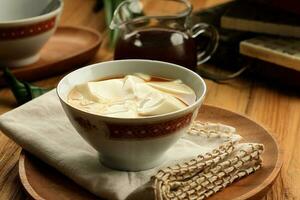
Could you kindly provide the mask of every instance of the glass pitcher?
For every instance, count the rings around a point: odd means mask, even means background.
[[[192,24],[191,16],[192,6],[188,0],[125,0],[116,8],[110,27],[112,29],[117,29],[119,32],[119,38],[115,46],[114,59],[147,59],[164,61],[173,63],[193,69],[198,65],[208,60],[216,49],[218,41],[218,34],[213,26],[203,23]],[[195,39],[201,35],[206,35],[205,48],[200,48]]]

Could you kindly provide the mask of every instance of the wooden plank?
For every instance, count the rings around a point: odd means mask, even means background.
[[[288,88],[282,89],[278,89],[266,86],[259,83],[256,83],[253,88],[251,98],[246,112],[251,118],[265,126],[271,131],[278,140],[284,153],[284,162],[281,174],[266,198],[266,200],[288,199],[296,199],[300,197],[300,186],[299,182],[300,178],[300,157],[299,159],[300,148],[299,144],[300,138],[300,96],[294,91],[288,90]]]
[[[249,97],[251,90],[251,82],[240,79],[236,79],[222,84],[219,84],[209,80],[205,80],[207,87],[208,91],[206,96],[205,103],[219,107],[221,107],[232,111],[240,113],[245,113],[247,106]]]
[[[0,172],[1,170],[0,177],[0,199],[24,199],[25,196],[20,183],[18,175],[18,166],[17,164],[19,155],[21,150],[19,146],[14,143],[0,132]]]

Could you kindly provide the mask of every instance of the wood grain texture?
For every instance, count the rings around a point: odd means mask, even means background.
[[[283,90],[266,85],[268,84],[255,83],[241,78],[224,84],[220,84],[207,80],[208,92],[205,103],[221,107],[247,115],[268,128],[281,143],[284,154],[284,162],[282,171],[275,184],[263,200],[295,200],[300,199],[300,145],[296,145],[300,139],[300,94],[292,91],[288,87]],[[0,133],[0,200],[22,200],[26,198],[18,179],[16,165],[19,155],[20,150],[18,146],[4,135]],[[103,32],[105,28],[104,21],[104,14],[102,11],[96,14],[92,12],[92,8],[95,2],[94,0],[64,0],[65,4],[61,20],[61,25],[84,26]],[[16,107],[15,101],[10,91],[5,87],[0,90],[0,113],[4,113]],[[228,0],[191,0],[195,10],[206,8]],[[63,75],[46,79],[33,84],[45,87],[55,87],[58,81]],[[111,54],[101,48],[91,63],[109,59]]]
[[[258,122],[265,125],[274,135],[278,140],[284,153],[284,164],[276,185],[266,198],[267,200],[288,199],[300,199],[300,160],[298,155],[300,151],[299,143],[300,139],[300,100],[299,93],[287,90],[287,88],[283,89],[268,87],[259,83],[255,83],[252,90],[252,93],[247,112],[248,115]]]
[[[242,179],[232,184],[224,190],[217,193],[210,198],[212,200],[251,200],[258,199],[264,196],[270,186],[278,174],[282,163],[282,155],[273,137],[263,128],[251,120],[245,117],[230,111],[211,106],[203,105],[200,110],[198,117],[198,120],[222,123],[234,126],[243,137],[246,142],[264,143],[265,149],[263,156],[263,167],[253,174]],[[48,200],[56,198],[59,193],[59,199],[64,200],[70,199],[87,200],[96,199],[94,196],[86,192],[86,191],[52,168],[48,166],[27,152],[23,151],[21,157],[20,156],[19,168],[21,180],[28,193],[36,199],[44,199]]]

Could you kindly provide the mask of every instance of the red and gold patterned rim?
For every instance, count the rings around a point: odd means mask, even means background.
[[[129,125],[111,124],[107,124],[110,134],[109,133],[109,138],[114,139],[144,139],[158,137],[167,135],[180,129],[187,126],[191,121],[193,114],[194,113],[190,113],[190,114],[184,116],[167,122],[154,124],[144,125]]]
[[[34,24],[27,25],[16,27],[0,27],[0,40],[4,40],[19,39],[31,36],[37,35],[41,33],[45,32],[51,29],[55,26],[55,23],[56,17],[53,17],[53,18]]]

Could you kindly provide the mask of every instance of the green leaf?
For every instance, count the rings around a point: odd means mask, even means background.
[[[103,0],[105,12],[105,17],[107,26],[109,26],[111,22],[113,14],[114,8],[114,0]]]
[[[19,81],[11,72],[8,68],[3,68],[3,75],[6,82],[9,87],[14,95],[16,100],[19,105],[23,104],[49,91],[49,89],[44,89],[30,84],[26,82]]]
[[[123,0],[103,0],[105,12],[105,16],[107,28],[110,24],[113,18],[113,15],[115,10],[118,6]],[[116,41],[118,37],[118,30],[112,30],[108,28],[109,32],[109,40],[110,46],[112,49],[115,45]]]

